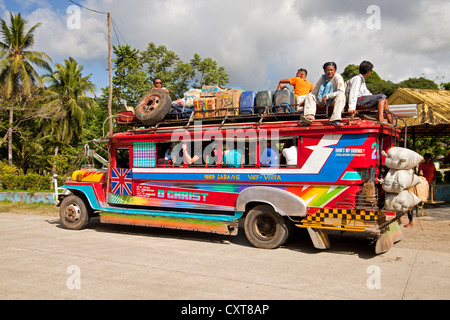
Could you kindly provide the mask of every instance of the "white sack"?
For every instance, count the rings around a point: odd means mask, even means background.
[[[413,170],[401,170],[391,169],[387,174],[382,185],[383,189],[387,192],[392,193],[399,193],[404,190],[413,187],[421,182],[420,178],[414,174]]]
[[[385,164],[388,167],[392,169],[403,169],[407,170],[412,169],[422,161],[423,157],[417,153],[411,150],[405,148],[397,147],[393,147],[388,150],[386,159]]]
[[[422,200],[412,193],[407,190],[404,190],[398,194],[394,193],[386,193],[385,205],[384,209],[388,211],[401,212],[406,212],[413,207],[421,202]]]

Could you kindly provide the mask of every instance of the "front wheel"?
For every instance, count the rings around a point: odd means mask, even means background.
[[[280,215],[269,205],[259,205],[249,211],[245,220],[244,226],[246,237],[255,247],[267,249],[274,249],[285,243],[289,236],[291,229],[285,219]]]
[[[73,230],[79,230],[83,229],[88,225],[90,218],[88,210],[84,201],[79,197],[75,195],[71,195],[65,198],[64,198],[60,206],[60,219],[65,228]]]

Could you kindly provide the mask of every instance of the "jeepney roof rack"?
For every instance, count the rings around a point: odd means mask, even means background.
[[[168,115],[161,121],[154,125],[146,125],[137,119],[134,114],[124,113],[120,113],[116,116],[115,123],[120,125],[150,129],[155,132],[162,128],[173,127],[182,127],[187,130],[197,121],[201,121],[204,124],[218,125],[219,130],[226,124],[235,124],[249,122],[253,122],[258,127],[262,125],[264,121],[297,121],[300,126],[301,124],[300,116],[304,113],[300,111],[291,112],[292,108],[278,108],[278,112],[273,112],[273,106],[266,106],[263,113],[257,113],[239,114],[239,108],[216,109],[214,116],[205,117],[201,110],[194,110],[189,113],[177,115]],[[376,117],[373,112],[367,111],[358,111],[359,117],[350,120],[367,120],[376,121]],[[318,108],[316,115],[317,120],[329,119],[329,112],[328,108]],[[390,112],[394,121],[393,125],[391,126],[394,131],[398,126],[398,118],[395,113]]]

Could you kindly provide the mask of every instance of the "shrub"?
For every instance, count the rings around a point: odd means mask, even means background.
[[[449,183],[450,183],[450,170],[446,170],[448,171],[445,171],[444,176],[444,182]]]
[[[51,181],[50,176],[44,176],[37,174],[32,173],[30,174],[24,175],[10,174],[6,174],[0,175],[0,179],[1,185],[4,190],[47,190],[51,189]]]
[[[436,183],[441,183],[443,180],[443,174],[439,171],[437,170],[435,174],[436,174]]]
[[[5,174],[12,174],[17,172],[18,171],[17,168],[13,165],[14,166],[9,166],[9,165],[1,161],[0,162],[0,175]]]

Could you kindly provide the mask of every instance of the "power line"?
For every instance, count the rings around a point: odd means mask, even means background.
[[[69,2],[73,3],[78,6],[84,9],[94,12],[94,13],[107,14],[107,12],[100,11],[88,8],[80,4],[75,2],[76,1],[68,0]]]
[[[108,63],[109,83],[109,87],[108,108],[109,130],[109,134],[113,135],[112,134],[113,132],[112,111],[112,96],[113,92],[112,83],[112,72],[111,55],[112,57],[111,50],[111,16],[110,12],[105,12],[96,10],[83,6],[76,2],[72,0],[68,0],[72,3],[86,10],[96,13],[98,13],[107,15],[108,37]],[[116,36],[117,38],[117,33]]]
[[[123,36],[114,19],[111,17],[112,22],[114,30],[115,33],[117,28],[117,30],[120,36],[125,43],[127,43]],[[120,45],[120,43],[119,39],[117,39],[119,43]],[[117,38],[117,33],[116,36]]]
[[[113,18],[111,17],[112,24],[115,35],[119,45],[121,44],[119,38],[118,34],[119,34],[121,39],[126,43],[126,41],[123,36],[119,29],[117,24]],[[86,10],[96,13],[103,14],[107,15],[109,13],[89,8],[82,5],[72,0],[67,0],[70,2]]]

